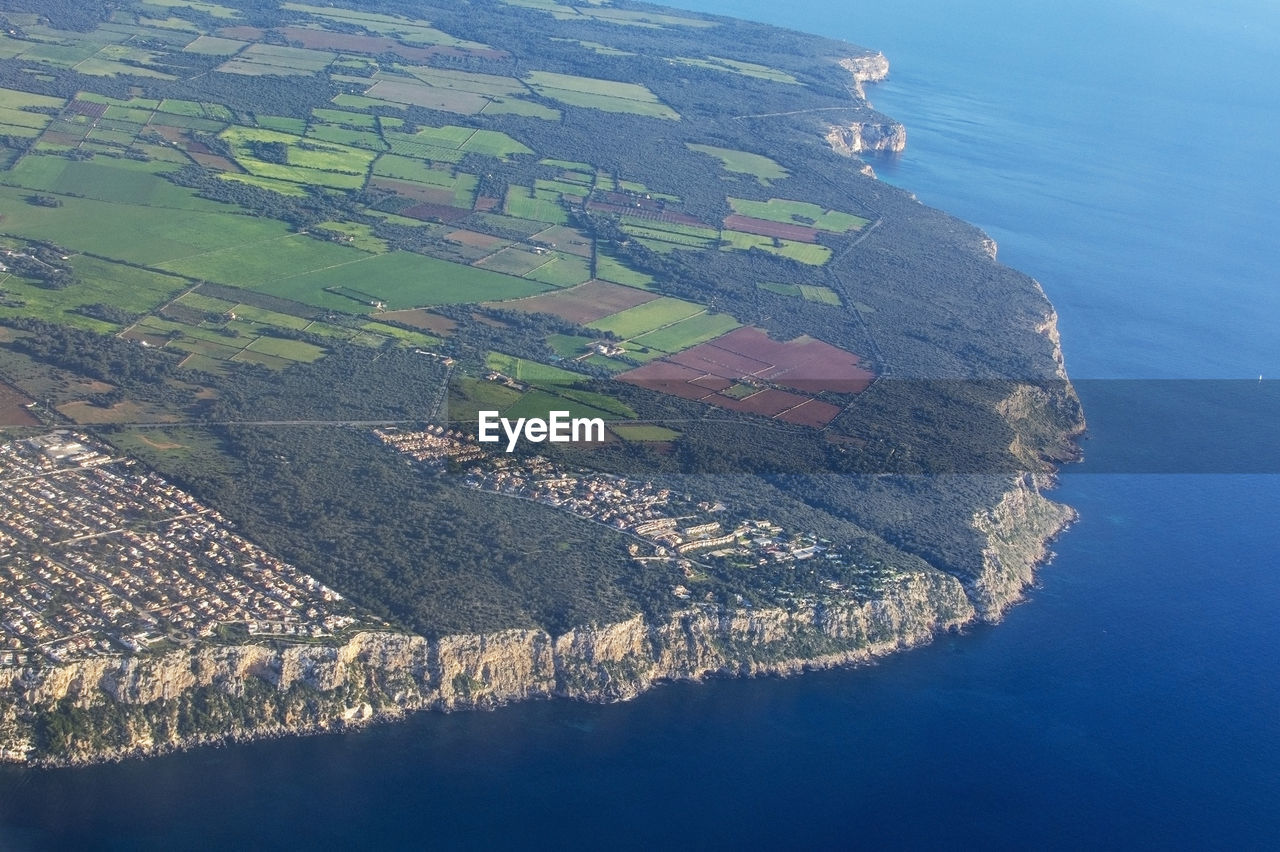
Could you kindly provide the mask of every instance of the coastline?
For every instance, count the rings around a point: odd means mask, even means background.
[[[964,581],[944,570],[903,574],[879,596],[861,599],[832,596],[784,607],[727,609],[709,605],[679,610],[654,621],[637,615],[623,621],[579,627],[557,636],[531,628],[427,638],[403,633],[359,633],[337,646],[211,646],[152,657],[103,658],[37,670],[13,670],[0,686],[20,697],[0,711],[0,761],[39,767],[76,766],[268,738],[352,730],[424,710],[486,709],[535,698],[563,698],[602,703],[629,700],[664,682],[699,681],[714,677],[787,676],[815,670],[865,664],[977,623],[993,623],[1024,597],[1038,567],[1052,557],[1048,545],[1076,519],[1075,511],[1042,496],[1053,484],[1051,475],[1014,475],[994,506],[974,513],[971,526],[984,538],[979,576]],[[75,744],[64,756],[33,756],[34,732],[41,720],[72,711],[99,717],[89,741]],[[871,122],[831,127],[826,140],[840,154],[902,150],[906,136],[900,123]],[[888,62],[878,53],[839,62],[853,75],[855,91],[888,75]],[[1052,306],[1035,330],[1050,344],[1059,379],[1067,381]],[[1023,405],[1049,405],[1050,399],[1011,401],[1001,413],[1012,422]],[[985,237],[975,251],[994,263],[995,244]],[[1083,421],[1061,440],[1067,446],[1083,427]],[[205,715],[191,730],[190,716]]]
[[[32,756],[14,705],[0,721],[0,761],[44,768],[78,766],[284,736],[349,731],[427,710],[489,709],[522,700],[560,698],[602,703],[630,700],[663,683],[725,677],[788,676],[810,671],[872,663],[880,657],[930,643],[936,636],[995,621],[1023,598],[1037,567],[1052,558],[1048,545],[1076,519],[1074,511],[1043,496],[1036,475],[1017,476],[996,507],[975,515],[974,526],[986,536],[982,576],[969,585],[941,571],[903,575],[880,596],[860,601],[833,597],[784,608],[691,607],[652,622],[638,615],[620,622],[579,628],[555,637],[542,630],[508,630],[428,639],[398,632],[360,632],[340,646],[295,646],[277,649],[254,645],[176,651],[153,658],[105,658],[15,674],[10,683],[27,711],[70,704],[105,717],[103,728],[126,732],[127,742],[83,744],[62,756]],[[208,729],[182,733],[183,719],[209,706],[213,692],[234,697],[204,722]]]

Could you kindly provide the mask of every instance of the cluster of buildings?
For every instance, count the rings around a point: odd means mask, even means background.
[[[472,436],[456,430],[448,430],[440,426],[433,426],[424,431],[404,432],[394,429],[374,429],[375,433],[381,441],[416,461],[435,467],[444,467],[450,462],[465,463],[478,460],[486,454]]]
[[[185,492],[128,459],[116,458],[86,436],[60,431],[35,438],[0,444],[0,665],[22,665],[43,657],[56,662],[146,649],[159,643],[184,643],[230,631],[229,636],[248,634],[304,638],[328,636],[356,624],[356,612],[338,593],[232,532],[226,520]]]
[[[721,503],[700,502],[650,481],[596,472],[573,472],[561,468],[542,456],[524,457],[484,453],[471,436],[437,427],[424,432],[377,432],[383,441],[419,461],[439,467],[447,460],[473,462],[462,481],[471,488],[542,503],[618,530],[638,540],[630,550],[636,561],[675,560],[685,568],[686,576],[696,576],[700,560],[715,559],[745,567],[779,563],[790,564],[817,558],[842,565],[844,556],[829,543],[808,533],[790,533],[771,520],[754,518],[730,521],[728,507]],[[688,597],[688,590],[681,586],[672,590],[679,597]]]

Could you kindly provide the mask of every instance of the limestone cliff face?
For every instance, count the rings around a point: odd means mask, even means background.
[[[848,57],[840,59],[838,64],[852,75],[857,92],[860,97],[865,98],[863,84],[870,82],[878,82],[887,78],[889,71],[889,63],[883,53],[877,52],[854,57]]]
[[[612,624],[585,626],[555,637],[541,630],[510,630],[433,640],[389,632],[361,632],[337,647],[299,646],[275,649],[257,645],[176,650],[159,656],[104,658],[49,668],[0,670],[0,692],[14,698],[0,703],[0,759],[29,760],[37,742],[46,752],[39,762],[75,763],[168,751],[199,744],[348,727],[422,708],[490,707],[517,700],[557,696],[604,702],[626,700],[663,681],[696,680],[713,675],[783,674],[862,661],[929,641],[936,633],[971,623],[978,614],[960,582],[948,574],[906,573],[885,581],[876,597],[866,600],[833,598],[781,607],[728,609],[711,605],[691,607],[654,621],[638,616]],[[79,719],[79,729],[49,757],[48,731],[56,716]]]
[[[827,141],[836,152],[850,157],[869,151],[901,152],[906,147],[906,130],[900,123],[884,120],[876,120],[829,126],[826,136]],[[864,83],[883,81],[888,75],[890,64],[882,53],[871,53],[859,56],[839,59],[839,65],[850,73],[853,80],[853,88],[859,100],[866,101]]]
[[[906,131],[902,125],[894,122],[856,122],[845,125],[834,125],[829,128],[826,137],[827,141],[836,152],[848,156],[852,156],[870,151],[902,152],[906,145]]]
[[[978,577],[969,584],[968,592],[979,615],[984,621],[996,622],[1010,606],[1022,598],[1026,588],[1032,583],[1034,568],[1048,557],[1048,543],[1078,517],[1072,508],[1049,500],[1040,492],[1047,482],[1043,475],[1025,474],[1017,477],[996,505],[988,510],[975,512],[972,525],[984,535],[987,544],[982,551],[982,568]]]

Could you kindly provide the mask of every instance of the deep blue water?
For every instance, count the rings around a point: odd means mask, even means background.
[[[1025,846],[1265,847],[1280,838],[1280,532],[1280,476],[1099,475],[1086,463],[1064,479],[1058,496],[1082,512],[1032,596],[998,627],[979,629],[867,669],[772,680],[668,686],[627,705],[600,707],[550,701],[477,714],[429,715],[359,734],[273,742],[78,771],[0,773],[0,847],[443,846],[646,846],[660,843],[702,847]],[[1069,370],[1082,379],[1280,377],[1280,288],[1276,288],[1280,117],[1280,11],[1263,3],[1201,4],[1143,2],[1057,4],[915,0],[876,7],[819,1],[705,0],[690,5],[846,38],[884,50],[893,64],[893,80],[870,91],[876,106],[908,125],[908,153],[876,167],[883,177],[984,228],[1001,244],[1001,259],[1040,278],[1059,310]],[[1121,427],[1124,401],[1082,385],[1096,444],[1141,440]]]

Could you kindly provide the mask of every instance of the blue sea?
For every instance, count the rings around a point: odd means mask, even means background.
[[[357,734],[268,742],[83,770],[0,773],[0,849],[79,848],[731,848],[1020,847],[1275,848],[1280,834],[1280,476],[1103,474],[1087,460],[1064,477],[1057,496],[1081,512],[1028,599],[997,627],[984,627],[868,668],[778,679],[668,686],[621,706],[542,702],[487,713],[431,714]],[[820,0],[687,0],[700,10],[754,18],[881,48],[892,61],[892,79],[869,90],[875,106],[908,126],[908,152],[874,164],[881,177],[985,229],[1000,243],[1000,259],[1039,278],[1060,313],[1068,370],[1082,379],[1249,379],[1280,375],[1280,164],[1280,6],[1261,0],[1210,4],[1145,0],[1059,4],[990,0],[851,4]],[[1096,457],[1141,450],[1142,435],[1126,428],[1125,400],[1100,381],[1081,384]]]

